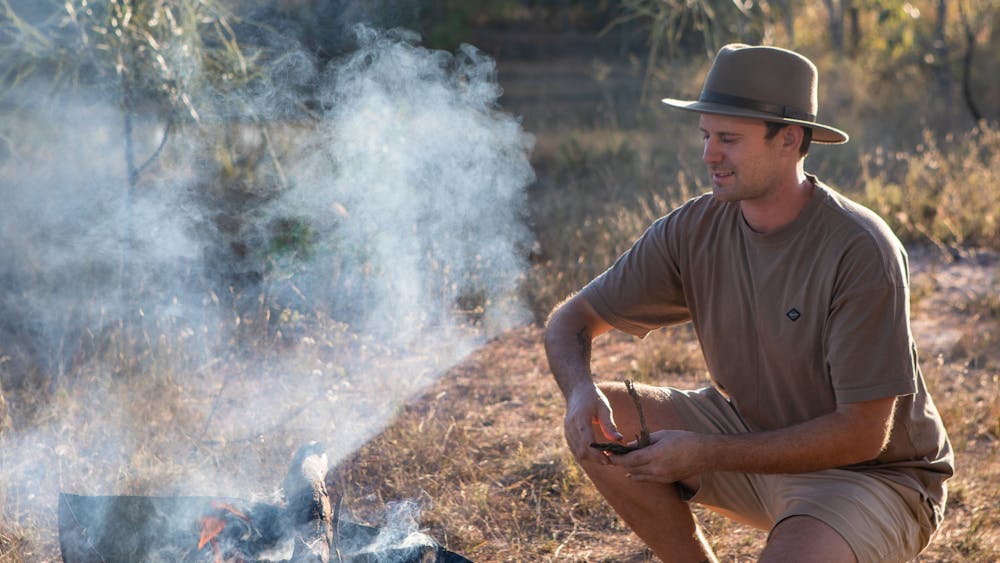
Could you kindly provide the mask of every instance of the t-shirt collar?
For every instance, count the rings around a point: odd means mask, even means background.
[[[772,245],[779,245],[794,238],[811,223],[812,218],[819,206],[822,199],[826,198],[826,193],[816,176],[806,173],[806,178],[813,186],[813,193],[802,209],[793,221],[777,230],[769,233],[761,233],[753,230],[747,223],[741,212],[739,213],[741,230],[747,238],[757,244]]]

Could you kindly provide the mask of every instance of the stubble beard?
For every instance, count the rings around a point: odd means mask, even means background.
[[[733,174],[727,177],[727,181],[725,185],[721,185],[716,181],[714,171],[710,169],[709,171],[712,181],[713,197],[719,201],[724,202],[738,202],[763,198],[767,196],[772,190],[766,185],[749,185],[742,182],[740,177],[732,170],[727,170]]]

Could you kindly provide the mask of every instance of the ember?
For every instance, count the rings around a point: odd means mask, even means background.
[[[87,496],[59,494],[59,536],[63,559],[69,563],[155,561],[228,562],[372,562],[376,561],[461,563],[470,560],[442,548],[425,535],[417,534],[386,546],[384,530],[351,521],[334,510],[325,486],[326,457],[320,444],[313,443],[298,449],[283,485],[286,504],[252,503],[238,499],[202,497]]]

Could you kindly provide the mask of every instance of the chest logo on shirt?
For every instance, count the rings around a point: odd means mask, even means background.
[[[792,322],[796,321],[801,317],[801,313],[795,308],[791,308],[786,314],[786,315]]]

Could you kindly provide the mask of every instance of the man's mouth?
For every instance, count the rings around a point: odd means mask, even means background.
[[[714,180],[723,180],[733,176],[734,172],[730,171],[714,170],[711,173]]]

